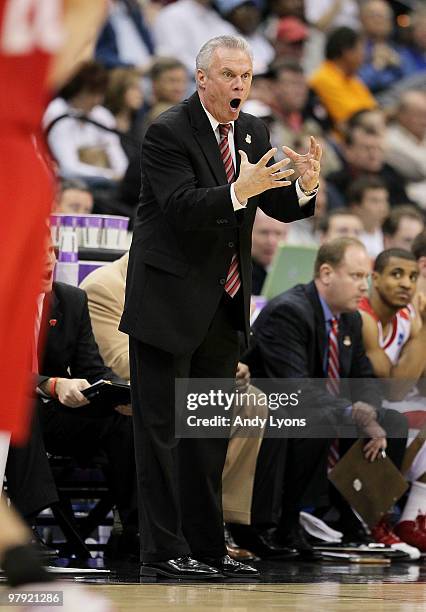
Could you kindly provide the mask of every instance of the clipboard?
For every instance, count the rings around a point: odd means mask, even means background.
[[[408,488],[408,484],[399,471],[388,457],[377,459],[373,462],[366,460],[363,453],[364,440],[358,440],[340,460],[330,472],[328,476],[330,480],[348,502],[358,513],[370,528],[374,527],[405,492]]]
[[[95,402],[100,402],[109,407],[113,408],[118,405],[125,405],[131,403],[130,389],[130,385],[126,384],[103,380],[100,380],[81,392],[91,403]]]

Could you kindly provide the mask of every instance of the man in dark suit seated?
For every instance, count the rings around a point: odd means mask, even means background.
[[[305,391],[312,409],[307,416],[319,425],[328,426],[329,437],[293,438],[278,440],[263,440],[268,453],[260,452],[257,469],[252,515],[254,522],[262,513],[262,488],[275,465],[281,464],[280,483],[283,488],[281,515],[276,535],[279,543],[296,549],[303,555],[312,557],[312,549],[299,525],[299,511],[304,506],[321,506],[321,494],[327,493],[327,469],[330,447],[336,451],[333,441],[340,426],[355,424],[361,436],[367,439],[364,449],[365,457],[372,461],[377,459],[385,449],[397,467],[401,467],[408,427],[405,418],[394,410],[381,410],[381,391],[372,379],[375,373],[366,355],[362,339],[362,321],[357,309],[361,300],[367,293],[370,261],[364,246],[356,238],[338,238],[320,247],[315,264],[314,280],[306,285],[298,285],[273,299],[260,314],[254,325],[255,346],[247,360],[255,377],[279,379],[284,387],[287,379],[307,379]],[[339,441],[339,455],[347,451],[355,440],[342,437]],[[351,510],[342,503],[342,518],[350,522]],[[291,416],[298,416],[296,408]]]
[[[34,389],[37,395],[37,409],[30,441],[26,446],[10,450],[6,471],[9,495],[20,512],[28,518],[35,516],[39,511],[57,501],[57,494],[46,457],[46,451],[53,454],[70,456],[85,460],[102,455],[106,457],[105,475],[126,533],[123,539],[128,540],[131,532],[136,545],[137,521],[135,468],[132,423],[129,406],[117,406],[112,412],[105,407],[92,405],[81,392],[100,379],[123,382],[113,371],[104,364],[93,335],[85,292],[73,286],[53,282],[53,271],[56,259],[51,243],[47,249],[43,279],[43,290],[38,301],[38,316],[36,321],[39,373],[35,373]]]

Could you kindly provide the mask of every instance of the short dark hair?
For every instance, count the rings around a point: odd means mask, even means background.
[[[382,226],[382,230],[384,235],[390,236],[394,236],[398,230],[399,225],[402,218],[407,217],[418,221],[423,224],[425,223],[424,215],[417,209],[411,205],[400,205],[393,208],[388,216],[385,220]]]
[[[344,141],[347,146],[352,146],[355,142],[355,135],[360,134],[379,137],[381,136],[379,132],[370,126],[366,126],[361,123],[356,122],[353,124],[347,124],[344,133]],[[362,115],[365,114],[363,110]]]
[[[382,273],[389,262],[390,258],[395,257],[403,259],[410,261],[416,262],[416,259],[412,252],[404,249],[398,248],[391,248],[383,251],[377,256],[374,262],[373,269],[375,272]]]
[[[158,57],[152,64],[149,73],[152,81],[155,81],[161,77],[165,72],[176,69],[182,69],[186,72],[187,70],[185,66],[182,62],[177,59],[168,57]]]
[[[279,77],[280,73],[285,71],[300,74],[304,74],[304,69],[300,62],[294,59],[286,58],[278,58],[271,63],[269,68],[271,76],[276,80]]]
[[[346,207],[340,207],[331,210],[329,214],[324,215],[319,221],[318,226],[319,231],[326,233],[328,232],[330,225],[330,221],[333,217],[340,216],[351,216],[359,218],[357,214],[350,209]]]
[[[318,251],[314,266],[314,278],[318,278],[320,269],[323,264],[328,264],[333,267],[337,267],[342,263],[347,249],[351,246],[358,246],[365,250],[365,247],[361,241],[352,237],[340,237],[334,239],[329,242],[322,245],[321,246]]]
[[[350,28],[345,26],[343,26],[335,29],[330,33],[326,41],[325,54],[326,59],[333,60],[341,58],[345,51],[353,49],[361,39],[361,34]]]
[[[346,200],[349,205],[357,204],[361,204],[366,191],[371,190],[384,189],[388,191],[386,183],[380,178],[376,176],[365,175],[360,177],[350,184],[346,194]]]
[[[58,93],[58,96],[68,100],[72,98],[79,93],[83,91],[89,91],[92,93],[105,93],[108,85],[108,72],[106,68],[98,62],[92,61],[84,62],[78,71],[63,87]]]
[[[411,250],[417,261],[422,257],[426,257],[426,229],[424,231],[417,235],[413,242],[411,246]]]
[[[369,133],[378,133],[370,126],[366,126],[364,123],[364,118],[370,114],[374,112],[381,111],[381,108],[366,108],[357,111],[348,118],[346,122],[346,129],[349,133],[353,128],[360,128]]]
[[[60,181],[59,186],[59,191],[62,195],[62,193],[67,190],[76,190],[83,191],[91,193],[91,191],[87,183],[80,179],[65,179]]]

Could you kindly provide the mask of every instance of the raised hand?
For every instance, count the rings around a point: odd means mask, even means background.
[[[297,153],[287,146],[283,146],[282,149],[285,155],[291,160],[299,174],[299,183],[302,189],[306,191],[310,191],[316,188],[319,182],[320,168],[320,162],[322,155],[322,149],[320,144],[311,135],[308,153],[302,155]]]
[[[293,169],[282,170],[291,161],[288,159],[282,160],[269,166],[266,165],[273,157],[277,150],[276,148],[272,148],[255,164],[250,163],[245,152],[239,149],[239,153],[241,158],[240,171],[234,187],[236,196],[239,202],[243,202],[256,195],[260,194],[269,189],[275,188],[279,188],[291,185],[291,181],[283,180],[295,173]]]

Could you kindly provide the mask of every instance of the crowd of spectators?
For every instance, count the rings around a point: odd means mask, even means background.
[[[214,35],[239,34],[250,42],[254,56],[254,79],[246,110],[264,119],[268,126],[273,146],[286,145],[303,152],[310,134],[320,139],[324,149],[322,172],[329,210],[349,206],[348,189],[354,180],[367,175],[383,179],[391,207],[410,204],[422,210],[426,205],[424,185],[426,180],[426,13],[421,1],[409,12],[402,12],[400,3],[383,0],[262,1],[258,0],[179,0],[172,2],[115,0],[110,3],[109,15],[96,43],[94,59],[82,67],[52,101],[45,114],[44,125],[59,176],[63,178],[84,178],[94,192],[94,212],[135,214],[140,186],[140,150],[146,129],[158,114],[187,97],[194,89],[194,57],[203,43]]]

